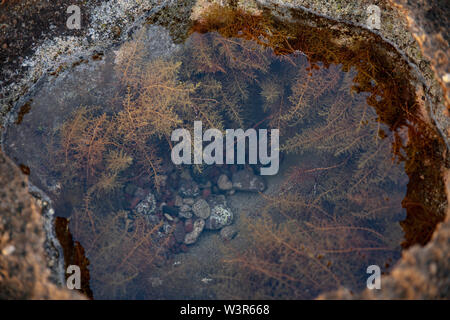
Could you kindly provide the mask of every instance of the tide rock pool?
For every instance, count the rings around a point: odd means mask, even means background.
[[[337,31],[298,22],[282,23],[271,15],[254,15],[233,9],[225,9],[212,6],[190,30],[184,42],[175,44],[167,30],[160,26],[144,24],[125,42],[88,63],[81,62],[66,72],[47,79],[17,109],[3,139],[4,148],[17,164],[29,171],[31,183],[50,197],[56,215],[67,220],[72,237],[81,245],[89,262],[81,269],[91,277],[89,285],[95,298],[289,298],[311,298],[342,285],[358,291],[366,286],[367,266],[378,265],[385,273],[400,256],[402,247],[428,241],[438,217],[420,225],[413,219],[441,209],[438,202],[424,201],[426,190],[443,188],[436,178],[439,138],[420,118],[421,97],[417,96],[407,63],[361,31],[345,38]],[[221,130],[228,128],[278,129],[280,133],[280,172],[274,176],[262,178],[258,164],[174,165],[171,160],[171,133],[180,127],[193,132],[195,121],[201,121],[205,127]],[[218,230],[231,225],[235,229],[227,241],[222,241]]]

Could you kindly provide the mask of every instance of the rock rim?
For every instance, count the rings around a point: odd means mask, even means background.
[[[0,127],[8,120],[6,116],[16,102],[48,73],[69,66],[82,56],[89,59],[92,54],[126,38],[129,31],[149,13],[145,10],[156,11],[156,1],[126,1],[122,0],[106,1],[87,1],[84,9],[90,26],[78,32],[69,32],[61,26],[44,30],[36,27],[40,7],[32,1],[4,2],[6,18],[16,22],[12,27],[8,24],[5,31],[0,32],[0,43],[6,43],[6,56],[0,55],[1,70],[0,79]],[[47,263],[44,258],[43,245],[44,237],[42,223],[32,197],[26,192],[27,178],[0,152],[0,178],[4,185],[0,190],[9,190],[2,202],[2,210],[7,208],[0,223],[10,234],[10,243],[16,250],[9,254],[7,249],[0,257],[0,265],[5,266],[11,281],[2,282],[0,292],[9,293],[7,298],[60,299],[75,299],[81,297],[73,292],[58,288],[49,281]],[[389,26],[377,32],[396,45],[423,75],[432,96],[430,112],[448,147],[450,139],[448,108],[448,84],[441,80],[448,70],[448,50],[442,51],[447,64],[439,63],[436,54],[441,47],[448,48],[449,12],[439,13],[438,1],[378,0]],[[351,295],[345,289],[321,296],[327,298],[449,298],[449,273],[450,231],[449,212],[447,208],[447,218],[437,229],[431,241],[425,247],[415,246],[405,251],[401,260],[388,277],[386,288],[381,295],[366,291],[359,295]],[[361,24],[365,17],[363,8],[372,1],[350,1],[339,9],[341,1],[288,0],[284,1],[247,1],[244,5],[250,10],[257,10],[258,4],[302,7],[310,12],[338,20]],[[189,16],[195,1],[186,1],[184,6],[166,9],[159,21],[173,27],[177,13],[182,17]],[[45,8],[51,13],[45,23],[49,26],[58,22],[65,23],[51,16],[60,17],[66,7],[73,3],[69,0],[57,1],[59,15],[55,15],[52,7]],[[446,178],[447,199],[450,199],[450,181],[448,168],[443,168],[443,174]],[[45,275],[32,280],[27,275],[26,265],[36,270],[35,274]],[[28,40],[15,43],[11,40],[22,38],[17,36],[18,29]],[[18,214],[17,203],[23,204],[22,214]],[[18,258],[28,263],[22,267],[18,266]],[[412,284],[407,281],[413,277],[421,280]],[[435,23],[436,15],[443,22],[439,25]],[[21,24],[30,29],[22,31]],[[19,230],[28,230],[25,235]],[[22,257],[17,256],[18,252],[23,253]],[[0,25],[4,22],[0,15]],[[5,223],[10,218],[11,224]],[[18,290],[17,283],[22,284]]]

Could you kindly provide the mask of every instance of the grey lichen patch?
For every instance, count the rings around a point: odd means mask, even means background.
[[[168,29],[172,38],[176,43],[180,43],[184,41],[188,36],[188,32],[192,22],[191,15],[193,8],[196,3],[196,0],[187,0],[183,1],[174,1],[169,5],[165,7],[159,11],[155,14],[147,18],[147,23],[156,24],[160,25]]]

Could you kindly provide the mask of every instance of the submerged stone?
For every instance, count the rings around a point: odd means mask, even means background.
[[[156,201],[155,197],[153,193],[148,193],[148,195],[136,206],[135,211],[137,214],[144,215],[150,215],[154,213],[156,209]]]
[[[178,191],[181,196],[187,198],[193,198],[197,197],[200,193],[200,190],[197,184],[194,180],[190,179],[182,179],[180,182],[179,191]]]
[[[224,227],[231,224],[233,221],[234,215],[230,208],[229,208],[224,205],[217,205],[211,208],[211,214],[207,220],[206,218],[205,227],[207,229],[216,230]]]
[[[211,213],[211,209],[208,203],[204,199],[200,198],[194,204],[192,208],[193,213],[198,217],[203,219],[207,219],[210,215]]]
[[[219,176],[217,183],[218,188],[221,190],[226,191],[231,190],[233,187],[233,185],[227,175],[223,174]]]
[[[249,170],[241,170],[233,173],[232,178],[232,185],[236,190],[241,191],[256,192],[260,192],[264,191],[266,187],[264,179],[260,176],[255,175],[254,173]]]
[[[194,221],[193,226],[193,230],[185,235],[184,243],[187,244],[194,244],[197,240],[203,230],[205,226],[205,221],[202,219],[198,219]]]

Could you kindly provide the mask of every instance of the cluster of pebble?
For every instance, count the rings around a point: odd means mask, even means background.
[[[227,197],[238,191],[249,192],[262,192],[265,188],[265,183],[262,177],[255,175],[251,167],[238,170],[236,166],[224,167],[212,167],[200,173],[195,173],[189,169],[178,170],[174,168],[169,174],[159,177],[159,191],[152,193],[149,189],[126,187],[125,192],[134,195],[130,201],[130,207],[133,215],[145,216],[151,224],[164,222],[160,232],[161,237],[170,236],[169,246],[175,251],[188,251],[188,246],[196,242],[204,230],[220,230],[220,236],[225,242],[233,239],[237,233],[237,229],[232,225],[235,215],[227,202]]]

